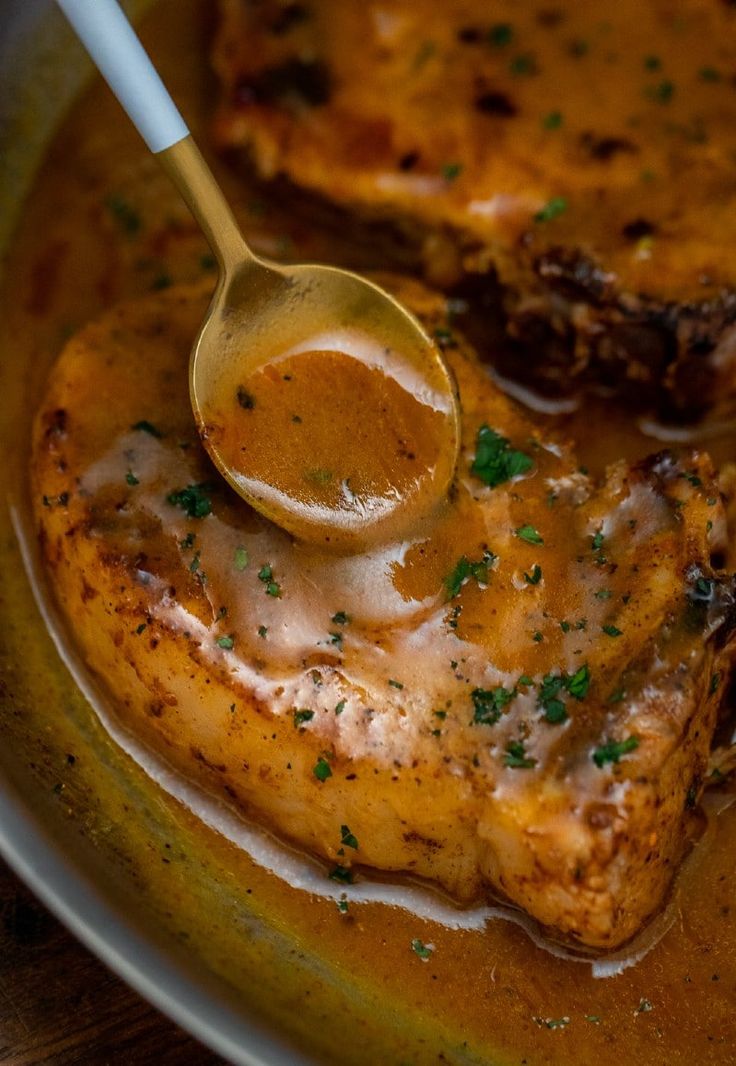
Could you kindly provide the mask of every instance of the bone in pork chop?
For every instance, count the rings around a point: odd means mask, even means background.
[[[91,670],[102,679],[119,720],[176,767],[280,835],[333,862],[345,878],[353,864],[426,877],[465,902],[489,892],[505,897],[557,932],[598,949],[621,945],[660,906],[685,845],[728,672],[733,625],[732,579],[711,567],[725,535],[724,509],[707,455],[659,455],[633,468],[617,463],[600,486],[579,471],[571,448],[547,437],[491,383],[447,318],[445,301],[415,283],[392,281],[391,286],[442,340],[459,386],[463,415],[463,449],[452,499],[412,540],[353,556],[323,555],[299,545],[254,512],[218,480],[197,439],[187,395],[185,359],[210,294],[201,286],[173,288],[110,312],[69,341],[53,373],[35,427],[33,490],[42,548],[53,590]],[[233,418],[250,414],[233,396]]]
[[[266,180],[285,176],[290,183],[350,214],[342,226],[359,219],[391,222],[422,258],[428,276],[446,286],[465,277],[465,293],[493,319],[502,299],[506,339],[492,338],[493,359],[503,372],[554,394],[588,383],[625,392],[634,403],[657,404],[665,416],[694,418],[711,409],[732,415],[735,403],[736,297],[736,191],[732,133],[736,120],[736,7],[716,0],[633,0],[511,4],[481,0],[369,0],[361,4],[316,0],[295,3],[220,0],[221,21],[213,55],[223,91],[214,133],[221,148],[242,151]]]

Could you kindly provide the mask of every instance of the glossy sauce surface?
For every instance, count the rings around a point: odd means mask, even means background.
[[[261,905],[279,911],[280,921],[296,931],[303,945],[326,945],[335,963],[352,970],[359,966],[380,996],[421,1017],[431,1017],[457,1062],[489,1060],[570,1063],[638,1061],[657,1063],[725,1062],[734,1055],[735,936],[730,856],[736,843],[736,818],[728,811],[718,822],[715,839],[693,882],[687,885],[676,924],[659,946],[635,968],[607,982],[593,981],[587,968],[555,959],[530,943],[521,931],[495,923],[482,932],[449,931],[400,911],[362,904],[346,922],[333,903],[313,901],[250,865],[249,860],[202,832],[202,846],[220,854],[242,882],[253,886]],[[174,276],[191,278],[207,267],[206,253],[183,213],[118,122],[114,106],[98,88],[77,112],[46,167],[21,234],[17,270],[9,294],[9,330],[19,351],[48,364],[67,331],[122,295],[141,293]],[[170,41],[171,79],[182,48],[198,46],[199,38],[177,5],[164,3],[153,39]],[[259,238],[270,251],[299,238],[312,254],[320,247],[320,236],[291,231],[274,209]],[[175,865],[170,876],[162,866],[149,874],[163,897],[173,895],[186,911],[185,869]],[[122,195],[140,219],[134,233],[107,204]],[[426,964],[408,946],[416,935],[435,946]],[[84,162],[77,177],[69,178],[68,159],[73,146]],[[651,451],[651,442],[636,437],[626,447]],[[626,419],[615,417],[622,441],[627,438]],[[576,420],[568,418],[565,428],[576,435]],[[186,826],[194,842],[198,832],[194,822]],[[720,447],[730,452],[733,438],[727,436]],[[592,421],[590,408],[577,425]],[[242,213],[249,217],[247,198],[243,196]],[[37,397],[41,375],[30,390]],[[103,161],[99,150],[101,143],[109,150]],[[595,463],[595,450],[583,460]]]
[[[324,525],[327,539],[333,527],[356,526],[359,539],[363,529],[370,540],[369,527],[395,513],[400,527],[402,507],[417,495],[426,476],[440,464],[443,452],[453,447],[445,397],[439,397],[407,367],[393,366],[390,357],[367,337],[357,336],[355,346],[348,352],[337,349],[305,349],[275,359],[244,376],[236,360],[222,378],[219,403],[213,406],[206,437],[251,497],[262,501],[267,513],[284,508],[295,513],[297,533],[301,521]]]

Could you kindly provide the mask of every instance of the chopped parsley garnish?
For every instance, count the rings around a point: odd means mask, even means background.
[[[509,72],[514,76],[528,76],[536,74],[538,69],[533,55],[526,53],[517,56],[509,63]]]
[[[445,580],[445,587],[449,598],[452,599],[460,593],[462,587],[468,579],[472,577],[481,585],[487,585],[489,577],[489,568],[496,557],[493,552],[485,550],[482,560],[474,562],[468,560],[466,556],[462,556],[451,573]]]
[[[234,637],[230,635],[220,637],[216,640],[216,644],[222,649],[227,650],[232,650],[234,646]]]
[[[393,679],[388,679],[389,686],[393,687],[399,690],[403,690],[404,686],[403,684],[397,680]]]
[[[198,550],[194,556],[190,564],[189,569],[191,573],[195,573],[200,569],[201,554]]]
[[[492,725],[499,721],[503,710],[516,696],[516,690],[508,690],[501,685],[493,689],[487,690],[479,688],[474,689],[471,694],[474,708],[472,724]]]
[[[433,946],[424,944],[420,939],[413,939],[411,942],[411,948],[422,961],[427,962],[430,958],[434,950]]]
[[[334,624],[339,625],[346,625],[350,623],[351,619],[347,613],[343,611],[339,611],[332,616],[331,620]]]
[[[347,898],[342,897],[336,902],[338,911],[342,914],[347,914],[349,910],[349,906]]]
[[[544,713],[544,719],[551,724],[560,724],[566,720],[568,716],[564,702],[558,696],[565,686],[566,677],[559,675],[546,675],[543,679],[538,691],[538,702]]]
[[[328,761],[325,757],[320,756],[317,761],[313,769],[314,776],[320,781],[323,782],[332,776],[332,771]]]
[[[641,998],[638,1006],[636,1009],[635,1013],[638,1014],[651,1012],[653,1010],[653,1006],[651,1002],[646,998]]]
[[[542,570],[539,565],[535,565],[532,569],[531,573],[524,572],[524,578],[527,583],[531,585],[538,585],[542,577]]]
[[[511,768],[519,768],[524,769],[533,768],[536,764],[537,760],[526,755],[524,745],[522,741],[511,741],[506,745],[504,760],[504,766]]]
[[[590,684],[590,675],[588,666],[585,664],[578,669],[572,676],[568,676],[566,683],[567,690],[573,697],[579,700],[584,699],[588,692]]]
[[[604,536],[602,532],[598,531],[591,539],[591,546],[592,550],[596,552],[600,550],[603,544],[604,540]]]
[[[711,66],[706,66],[699,69],[698,74],[699,79],[704,82],[715,83],[721,81],[722,76],[719,70]]]
[[[701,576],[695,582],[694,588],[697,599],[706,600],[710,600],[712,599],[715,586],[715,582],[713,580],[707,579]]]
[[[265,589],[266,594],[275,597],[280,597],[281,593],[281,588],[279,584],[273,580],[273,572],[272,567],[268,564],[264,564],[258,572],[258,579],[266,586]]]
[[[113,217],[120,227],[123,232],[130,236],[134,236],[141,229],[141,220],[139,215],[131,205],[119,195],[113,194],[106,199],[105,204]]]
[[[606,624],[602,626],[602,631],[607,635],[613,638],[621,636],[623,631],[619,629],[619,628],[612,624]]]
[[[492,26],[488,32],[488,42],[495,47],[503,47],[511,43],[513,36],[513,27],[507,23],[497,23]]]
[[[539,532],[529,523],[515,529],[515,535],[520,539],[532,545],[543,545],[544,541]]]
[[[260,625],[257,630],[258,634],[261,638],[266,638],[268,632],[268,628],[264,625]]]
[[[670,80],[666,79],[653,86],[647,86],[645,90],[645,96],[650,100],[659,104],[665,105],[671,102],[675,92],[675,84]]]
[[[451,182],[457,179],[463,170],[463,164],[456,162],[448,163],[442,166],[441,171],[443,177],[446,181]]]
[[[557,110],[550,112],[542,118],[542,127],[547,130],[555,130],[560,128],[563,123],[563,116],[561,112]]]
[[[533,460],[523,452],[511,448],[509,440],[485,424],[479,428],[476,440],[476,453],[470,468],[471,472],[490,487],[495,487],[527,472],[533,465]]]
[[[543,634],[538,630],[534,632],[532,637],[533,641],[540,644],[543,640]]]
[[[149,421],[144,419],[137,422],[130,428],[134,431],[139,431],[144,432],[158,439],[162,438],[163,434],[158,428]]]
[[[618,763],[622,756],[635,750],[639,747],[640,742],[637,736],[632,735],[622,741],[608,741],[599,747],[595,749],[592,756],[593,760],[600,769],[607,763]]]
[[[188,485],[184,488],[175,490],[168,495],[167,502],[184,510],[189,517],[196,518],[203,518],[210,514],[212,510],[211,500],[208,494],[212,487],[206,483]]]
[[[359,846],[357,838],[352,833],[347,825],[341,825],[340,829],[341,835],[341,841],[342,845],[349,847],[355,850],[358,850]]]
[[[135,486],[139,484],[139,479],[129,470],[126,474],[126,483],[130,486]]]
[[[248,566],[249,560],[249,556],[247,550],[241,546],[236,549],[234,555],[234,566],[236,571],[241,572]]]
[[[337,717],[344,711],[346,704],[346,699],[342,699],[336,704],[334,712]]]
[[[138,625],[135,631],[137,635],[141,635],[145,630],[147,627],[147,622],[146,624],[145,622]]]
[[[338,865],[329,872],[329,878],[339,883],[346,884],[353,884],[353,874],[351,869]]]
[[[299,728],[314,717],[314,711],[309,709],[298,709],[293,712],[293,719],[295,728]]]
[[[599,590],[594,594],[597,599],[602,600],[607,600],[611,598],[613,594],[611,590],[605,588]]]
[[[721,674],[717,672],[712,675],[710,682],[709,689],[709,695],[713,695],[717,690],[719,686],[721,678]]]
[[[544,712],[544,719],[551,724],[561,724],[568,718],[567,709],[561,697],[562,693],[566,692],[575,699],[582,700],[587,696],[590,685],[590,674],[588,666],[584,664],[573,674],[549,674],[544,676],[538,690],[538,705]]]
[[[567,211],[568,203],[566,198],[558,196],[551,199],[533,216],[536,223],[542,223],[554,220]]]
[[[238,405],[245,410],[252,410],[255,406],[255,400],[252,394],[246,390],[244,386],[238,385],[236,392],[236,397]]]

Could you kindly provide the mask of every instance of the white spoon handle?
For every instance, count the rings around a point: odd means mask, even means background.
[[[189,130],[126,17],[116,0],[57,0],[58,4],[87,49],[98,68],[152,152],[157,153],[170,147],[188,136]]]

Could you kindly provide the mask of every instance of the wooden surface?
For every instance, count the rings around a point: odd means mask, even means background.
[[[0,1062],[18,1066],[108,1066],[150,1066],[223,1066],[223,1060],[206,1050],[128,988],[68,933],[14,876],[4,863],[0,863]]]

